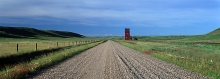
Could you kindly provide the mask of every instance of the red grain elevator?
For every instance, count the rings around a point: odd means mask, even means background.
[[[125,40],[130,40],[131,38],[130,33],[130,29],[129,28],[125,28]]]

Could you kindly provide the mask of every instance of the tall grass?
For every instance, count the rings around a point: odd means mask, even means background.
[[[165,41],[161,43],[154,42],[150,42],[132,41],[116,41],[124,45],[133,49],[144,53],[146,51],[150,51],[150,55],[163,60],[167,62],[172,63],[195,72],[211,77],[215,79],[219,79],[220,77],[220,46],[213,45],[199,44],[193,44],[185,43],[187,44],[173,43],[166,43]]]

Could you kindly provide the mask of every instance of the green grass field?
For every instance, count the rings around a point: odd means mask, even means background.
[[[152,56],[160,59],[167,62],[172,63],[179,66],[192,71],[195,72],[199,73],[203,75],[208,76],[214,79],[220,79],[220,28],[215,30],[214,31],[204,35],[188,36],[132,36],[138,38],[138,41],[129,41],[121,40],[119,39],[123,39],[123,37],[114,40],[116,41],[123,45],[143,53],[148,54]]]
[[[174,36],[169,36],[171,37],[165,36],[166,37],[159,36],[161,37],[146,37],[138,38],[142,41],[133,41],[115,40],[118,42],[128,47],[146,54],[148,54],[155,57],[170,63],[172,63],[192,71],[195,72],[211,77],[215,79],[219,79],[220,77],[220,45],[218,39],[209,40],[205,39],[194,39],[202,36],[190,36],[186,37]]]

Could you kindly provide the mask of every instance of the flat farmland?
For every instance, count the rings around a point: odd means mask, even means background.
[[[42,50],[58,48],[63,47],[75,45],[91,42],[92,39],[86,38],[62,38],[64,39],[58,38],[49,38],[44,40],[40,39],[3,39],[5,40],[1,39],[0,40],[0,57],[8,56],[17,54],[21,54],[29,52],[37,51]],[[18,49],[17,47],[18,45]]]

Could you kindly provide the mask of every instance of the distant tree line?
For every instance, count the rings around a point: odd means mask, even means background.
[[[131,35],[130,40],[139,40],[135,37],[132,37]]]

